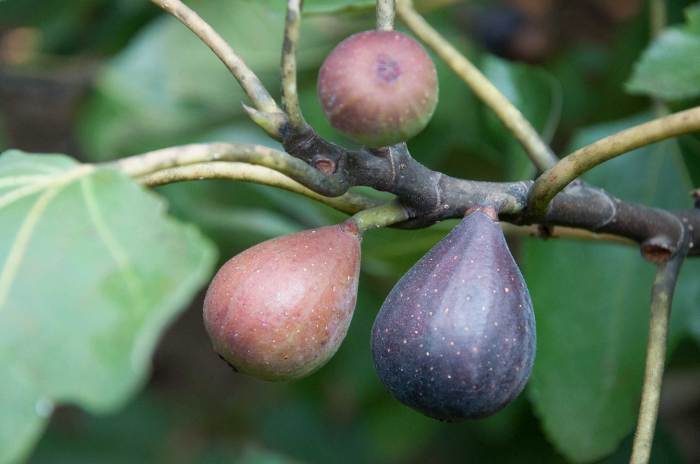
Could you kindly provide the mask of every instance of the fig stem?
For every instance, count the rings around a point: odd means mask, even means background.
[[[377,31],[378,30],[392,31],[394,27],[395,13],[395,0],[376,0]]]
[[[231,72],[251,100],[260,111],[270,113],[280,113],[281,111],[275,101],[254,72],[248,66],[229,44],[202,18],[180,0],[151,0],[154,4],[175,17],[195,34],[209,47]]]
[[[370,229],[384,227],[410,219],[410,215],[406,209],[397,200],[393,200],[381,205],[358,212],[352,218],[361,233]]]
[[[537,218],[544,215],[551,200],[570,183],[589,170],[604,162],[635,149],[666,139],[700,130],[700,105],[693,108],[655,119],[649,122],[638,125],[604,138],[577,150],[562,159],[555,165],[540,175],[533,186],[529,194],[528,200],[530,213]]]
[[[297,85],[297,71],[296,52],[298,43],[300,36],[300,29],[302,2],[301,0],[288,0],[283,43],[281,64],[282,84],[282,106],[287,115],[289,124],[294,127],[298,128],[302,127],[306,124],[299,103]]]
[[[490,108],[521,144],[533,163],[541,172],[554,165],[559,160],[556,156],[521,112],[483,75],[479,69],[475,66],[437,31],[415,10],[412,0],[397,0],[397,12],[402,21],[446,63],[472,90],[479,99]]]
[[[650,322],[646,358],[645,374],[637,426],[630,460],[630,464],[645,464],[649,462],[659,407],[666,354],[669,319],[673,296],[679,272],[686,255],[688,243],[686,239],[683,248],[672,258],[658,265],[652,290]]]

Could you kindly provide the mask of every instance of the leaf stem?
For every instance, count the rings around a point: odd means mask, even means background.
[[[425,20],[414,8],[411,0],[397,0],[397,11],[401,19],[416,35],[439,55],[445,62],[499,118],[507,129],[511,132],[524,148],[534,165],[542,172],[553,165],[559,160],[520,111],[463,55],[432,27]]]
[[[207,22],[180,0],[151,0],[154,4],[175,17],[199,37],[209,47],[231,72],[251,100],[260,111],[271,113],[281,112],[274,100],[259,79],[234,50]]]
[[[395,11],[395,0],[377,0],[376,3],[377,30],[391,31],[394,27]]]
[[[544,172],[536,181],[529,195],[529,204],[530,212],[537,217],[543,215],[554,196],[581,175],[596,166],[606,161],[640,147],[654,143],[665,139],[700,130],[700,106],[669,115],[622,131],[604,138],[577,150],[559,161],[556,165]]]
[[[322,194],[329,196],[337,196],[347,191],[347,186],[342,185],[333,178],[325,175],[305,162],[286,153],[266,146],[249,144],[223,143],[204,143],[171,147],[121,159],[114,162],[117,167],[131,177],[139,177],[169,168],[209,162],[243,162],[267,167],[273,169]]]
[[[674,291],[679,271],[686,255],[687,248],[684,248],[671,259],[658,265],[652,291],[651,306],[651,312],[644,379],[639,415],[630,464],[645,464],[649,462],[659,407],[666,354],[669,319]]]
[[[279,188],[300,194],[330,206],[340,211],[352,214],[379,205],[378,201],[357,193],[349,192],[337,197],[327,197],[319,194],[281,173],[270,168],[262,166],[239,162],[210,162],[208,163],[198,163],[162,169],[136,178],[143,185],[150,187],[159,186],[177,182],[211,179],[224,179],[254,182]]]

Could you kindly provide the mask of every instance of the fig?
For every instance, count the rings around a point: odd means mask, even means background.
[[[215,351],[237,371],[270,381],[294,379],[308,375],[326,363],[337,350],[348,330],[355,306],[360,266],[360,233],[355,223],[350,220],[342,224],[318,228],[268,240],[246,250],[227,261],[215,275],[206,293],[203,312],[204,323]]]
[[[381,381],[396,399],[430,417],[447,421],[488,416],[503,408],[523,390],[532,369],[536,346],[535,323],[530,296],[523,278],[507,246],[500,226],[487,214],[477,211],[470,214],[411,268],[393,288],[379,311],[372,329],[372,352],[376,371]]]
[[[417,134],[427,125],[436,107],[438,96],[438,81],[434,64],[421,45],[407,35],[394,31],[367,31],[352,35],[340,43],[327,57],[320,70],[317,91],[324,112],[332,126],[352,139],[371,147],[381,147],[405,141]]]

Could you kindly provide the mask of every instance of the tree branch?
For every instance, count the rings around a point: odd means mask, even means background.
[[[270,113],[279,113],[280,109],[274,100],[258,78],[233,49],[214,29],[195,12],[179,0],[150,0],[155,4],[175,17],[199,37],[216,55],[225,65],[240,84],[243,89],[259,111]]]
[[[685,257],[685,249],[681,249],[674,258],[658,265],[652,292],[650,325],[648,338],[645,373],[639,415],[630,464],[645,464],[649,462],[660,400],[666,354],[669,319],[676,282],[680,269]]]
[[[377,30],[391,31],[394,27],[395,11],[395,0],[377,0],[376,3]]]
[[[487,205],[499,211],[500,219],[518,225],[536,224],[580,229],[594,234],[579,233],[589,237],[630,241],[640,244],[644,256],[653,261],[663,260],[676,253],[685,229],[691,242],[689,255],[700,255],[700,248],[693,245],[700,242],[700,210],[692,209],[675,213],[624,202],[601,190],[577,181],[556,196],[544,219],[528,214],[526,204],[533,182],[487,182],[458,179],[430,170],[411,157],[405,145],[401,144],[378,152],[345,150],[318,137],[308,126],[302,134],[287,132],[288,150],[296,152],[299,159],[274,149],[252,145],[226,144],[197,144],[170,148],[122,159],[112,164],[132,177],[154,174],[145,180],[154,184],[201,178],[240,178],[228,168],[206,169],[205,165],[226,164],[231,161],[257,164],[292,176],[309,190],[293,190],[331,204],[320,192],[333,196],[344,194],[351,186],[366,186],[395,194],[406,212],[407,220],[398,225],[403,228],[424,227],[447,218],[461,218],[469,208]],[[377,205],[377,201],[355,195],[352,207],[340,203],[338,209],[351,212]],[[542,228],[542,236],[573,235],[571,230],[555,228],[553,232]],[[320,171],[305,163],[321,166],[335,166],[331,171]],[[265,178],[245,177],[249,180],[269,184]],[[196,165],[195,171],[187,172],[190,165]]]
[[[562,159],[553,167],[544,172],[537,180],[532,190],[529,202],[532,214],[537,215],[543,214],[552,198],[572,181],[587,171],[600,164],[615,157],[640,147],[654,143],[665,139],[700,130],[700,106],[691,109],[672,114],[622,131],[602,139],[578,150]]]
[[[397,0],[397,11],[401,19],[416,35],[439,55],[446,63],[498,117],[504,125],[516,138],[524,148],[534,165],[541,171],[554,165],[558,159],[523,115],[472,63],[435,30],[424,19],[414,8],[411,0]]]

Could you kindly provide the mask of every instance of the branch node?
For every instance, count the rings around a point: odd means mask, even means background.
[[[329,175],[334,174],[337,168],[337,164],[333,161],[327,158],[320,155],[316,155],[313,160],[312,163],[313,166],[324,174]]]
[[[241,104],[253,122],[264,130],[269,135],[276,140],[281,141],[283,129],[287,123],[287,118],[285,114],[281,112],[262,112],[245,104]]]
[[[675,249],[671,244],[667,237],[653,237],[645,241],[640,247],[640,251],[643,258],[652,263],[659,264],[666,262],[673,256]]]

